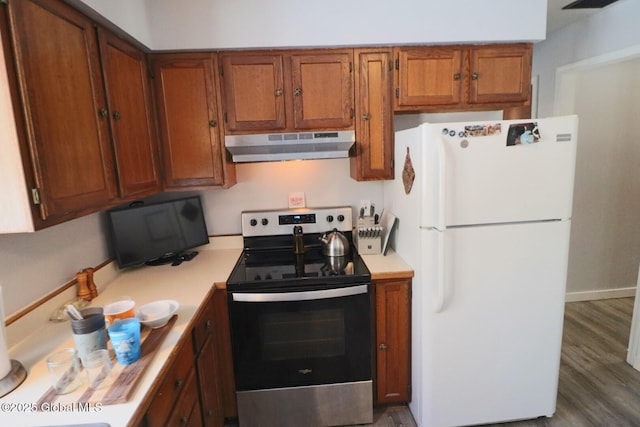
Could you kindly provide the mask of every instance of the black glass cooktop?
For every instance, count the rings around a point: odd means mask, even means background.
[[[317,288],[319,286],[330,287],[348,284],[365,283],[370,281],[370,272],[358,254],[354,251],[343,257],[328,257],[322,254],[322,246],[305,248],[304,254],[295,255],[292,248],[245,250],[238,261],[227,281],[227,289],[231,291],[252,291],[257,289],[307,287]]]

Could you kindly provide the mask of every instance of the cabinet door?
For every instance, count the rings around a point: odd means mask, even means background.
[[[100,28],[99,32],[100,48],[109,108],[111,131],[114,148],[120,194],[124,198],[131,196],[141,196],[157,192],[160,188],[160,178],[158,166],[158,150],[146,58],[143,53],[121,39]]]
[[[214,427],[222,427],[224,424],[224,416],[222,412],[222,404],[220,390],[218,363],[217,357],[215,352],[216,348],[215,338],[211,335],[205,343],[201,352],[197,359],[196,365],[200,387],[200,395],[202,411],[203,425]]]
[[[530,100],[531,68],[531,58],[532,54],[531,45],[525,44],[517,44],[515,45],[502,45],[486,47],[472,47],[470,51],[470,70],[469,103],[501,103],[524,102]]]
[[[410,368],[410,280],[385,280],[376,282],[376,318],[377,370],[376,395],[377,403],[404,402],[409,402]]]
[[[221,137],[219,133],[214,76],[215,58],[209,54],[176,54],[154,56],[153,63],[157,108],[160,123],[161,141],[164,170],[164,187],[168,189],[191,187],[222,186],[224,179]]]
[[[249,55],[227,54],[221,55],[223,98],[223,107],[226,121],[225,126],[228,131],[266,130],[285,129],[285,106],[283,68],[283,60],[281,55]]]
[[[291,78],[293,102],[293,128],[298,129],[347,128],[353,127],[353,103],[354,95],[353,91],[352,52],[340,52],[299,54],[291,55]]]
[[[116,198],[116,189],[113,161],[106,117],[101,115],[106,109],[96,34],[92,22],[62,2],[41,0],[22,0],[8,2],[9,20],[24,118],[33,179],[29,178],[40,191],[40,220],[54,220],[64,217],[71,218],[79,212],[97,211]]]
[[[392,53],[390,49],[379,50],[373,49],[357,49],[354,54],[355,59],[356,103],[356,155],[351,157],[351,176],[358,180],[393,179],[393,142],[394,136],[393,127],[392,94]]]
[[[463,73],[463,53],[460,47],[417,47],[413,48],[396,48],[397,71],[396,107],[401,110],[405,107],[434,106],[454,105],[461,102]]]

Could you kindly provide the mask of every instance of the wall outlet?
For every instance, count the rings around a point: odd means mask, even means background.
[[[302,208],[306,207],[305,194],[304,192],[290,192],[289,195],[289,208]]]

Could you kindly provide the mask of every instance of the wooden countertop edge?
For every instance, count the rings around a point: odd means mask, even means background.
[[[409,279],[414,277],[414,273],[413,270],[407,270],[405,271],[386,272],[372,273],[371,278],[374,281],[378,280],[401,279]]]

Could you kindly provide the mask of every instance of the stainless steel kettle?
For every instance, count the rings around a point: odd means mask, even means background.
[[[323,254],[327,256],[343,256],[348,254],[350,248],[348,239],[340,232],[334,228],[334,230],[326,233],[322,235],[319,239],[323,244]]]

